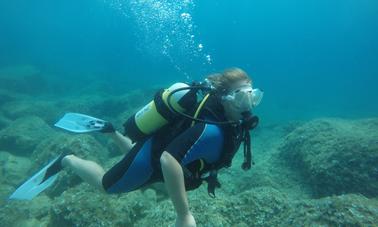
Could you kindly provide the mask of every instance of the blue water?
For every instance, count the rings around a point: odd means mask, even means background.
[[[275,0],[204,1],[152,0],[147,1],[125,0],[72,0],[60,1],[38,0],[33,1],[7,0],[0,2],[0,68],[11,65],[32,64],[53,79],[68,87],[70,83],[83,84],[93,80],[111,84],[109,92],[119,92],[178,81],[199,80],[209,73],[220,71],[227,67],[238,66],[247,71],[253,78],[255,85],[265,90],[265,98],[257,111],[265,122],[276,122],[282,120],[332,116],[343,117],[373,117],[378,115],[378,106],[375,101],[378,97],[378,2],[374,0],[310,0],[306,1],[294,0],[279,1]]]

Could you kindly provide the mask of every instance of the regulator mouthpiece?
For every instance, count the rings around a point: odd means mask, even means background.
[[[252,130],[257,127],[258,123],[259,123],[259,119],[258,117],[253,115],[250,111],[247,111],[242,113],[243,118],[241,122],[242,122],[241,124],[243,127],[244,128],[248,130]]]

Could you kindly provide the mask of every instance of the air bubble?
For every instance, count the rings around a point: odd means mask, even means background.
[[[203,44],[199,44],[198,47],[199,51],[202,51],[203,49]]]
[[[156,58],[164,57],[170,60],[174,67],[184,74],[190,69],[195,67],[190,62],[195,62],[203,65],[207,64],[211,64],[211,56],[205,53],[204,47],[202,43],[198,43],[197,39],[196,26],[193,21],[192,12],[195,6],[193,0],[103,0],[115,9],[119,11],[134,23],[136,24],[135,36],[138,38],[138,49],[142,50],[143,54],[148,54]]]

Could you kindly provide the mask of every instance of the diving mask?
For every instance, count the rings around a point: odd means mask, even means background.
[[[249,111],[256,107],[258,105],[259,105],[263,97],[263,91],[259,89],[253,89],[250,84],[248,84],[240,87],[231,91],[228,95],[224,96],[224,100],[226,100],[232,102],[233,106],[241,111]]]

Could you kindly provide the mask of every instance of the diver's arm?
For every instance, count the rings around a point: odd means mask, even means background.
[[[189,206],[185,188],[184,180],[183,171],[180,165],[173,156],[168,153],[169,152],[164,151],[160,159],[161,166],[166,187],[169,195],[175,208],[177,215],[176,226],[196,226],[195,220],[189,210]]]
[[[111,138],[112,138],[117,145],[122,151],[129,152],[134,145],[129,137],[122,135],[120,132],[116,131],[114,133],[110,133]]]

